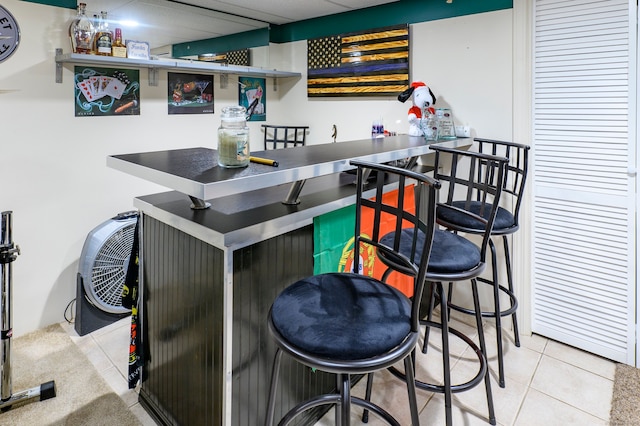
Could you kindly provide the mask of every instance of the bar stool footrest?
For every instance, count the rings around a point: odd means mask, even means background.
[[[516,311],[518,306],[518,301],[514,293],[507,288],[499,284],[499,290],[506,294],[510,299],[510,308],[500,311],[500,316],[504,317],[513,315]],[[472,309],[466,308],[455,304],[448,300],[448,308],[455,310],[455,311],[470,315],[475,316],[475,311]],[[482,317],[492,318],[496,318],[496,313],[492,311],[482,311],[481,313]],[[486,284],[493,285],[493,281],[483,278],[476,278],[477,281]]]
[[[286,426],[299,415],[306,411],[319,406],[330,404],[339,404],[341,399],[341,394],[323,394],[315,397],[301,403],[290,410],[281,420],[278,426]],[[390,426],[401,426],[399,422],[384,409],[373,403],[357,397],[351,396],[351,404],[359,406],[373,412],[386,421]]]
[[[456,329],[449,328],[449,333],[454,335],[464,341],[475,353],[478,358],[480,365],[477,375],[467,382],[459,384],[451,384],[451,393],[459,393],[473,388],[482,382],[486,374],[488,366],[486,358],[478,346],[468,337]],[[432,392],[441,393],[445,393],[445,386],[422,382],[416,378],[415,384],[418,388]],[[393,366],[388,369],[393,375],[406,382],[405,374]],[[421,320],[420,324],[441,329],[441,324],[433,321]]]

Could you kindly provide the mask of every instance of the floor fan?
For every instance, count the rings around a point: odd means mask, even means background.
[[[77,276],[77,288],[75,330],[80,335],[84,335],[114,322],[129,315],[132,311],[122,306],[122,293],[134,239],[138,213],[134,211],[119,214],[94,228],[88,235],[84,244],[79,263],[79,270]]]

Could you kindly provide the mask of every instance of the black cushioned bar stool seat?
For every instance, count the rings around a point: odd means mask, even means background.
[[[272,312],[273,324],[283,338],[304,351],[328,358],[349,360],[366,359],[388,351],[403,343],[410,331],[411,302],[400,291],[365,275],[337,273],[329,273],[309,277],[299,281],[285,289],[274,302]],[[299,309],[289,309],[294,306]]]
[[[310,368],[336,374],[336,392],[313,397],[294,406],[284,415],[279,424],[287,425],[299,415],[313,408],[328,404],[336,405],[335,424],[345,426],[350,425],[351,403],[373,412],[388,424],[400,426],[400,422],[386,410],[370,401],[350,395],[351,374],[361,375],[388,368],[402,361],[408,378],[406,382],[408,401],[405,411],[409,411],[412,425],[420,425],[411,354],[415,351],[420,334],[419,303],[423,290],[435,223],[435,205],[439,183],[428,176],[389,165],[352,161],[357,167],[356,207],[354,241],[351,257],[353,266],[357,271],[360,250],[370,247],[393,256],[413,275],[413,298],[408,297],[400,291],[370,276],[352,272],[340,272],[320,274],[297,281],[286,288],[275,298],[268,316],[268,328],[277,348],[273,367],[266,425],[272,425],[281,359],[284,353]],[[395,232],[400,233],[406,225],[422,238],[413,240],[412,248],[400,254],[396,244],[387,245],[380,241],[382,234],[380,227],[393,220]],[[372,213],[371,223],[364,227],[362,210]],[[398,197],[382,197],[391,188],[397,188]],[[371,171],[375,172],[374,182],[368,185],[367,177]],[[415,197],[405,197],[406,191],[414,191]]]

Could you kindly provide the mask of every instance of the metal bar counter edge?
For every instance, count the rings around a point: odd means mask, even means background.
[[[109,167],[169,188],[174,191],[137,197],[134,201],[134,206],[156,218],[219,248],[245,246],[311,223],[312,218],[355,202],[354,176],[342,172],[354,169],[349,164],[350,160],[357,159],[374,162],[386,162],[426,155],[431,152],[428,144],[422,137],[400,136],[315,145],[276,150],[253,152],[256,156],[278,161],[278,167],[251,162],[246,168],[226,169],[217,165],[217,151],[209,148],[193,148],[109,156],[106,163]],[[306,183],[297,204],[282,204],[292,187],[301,181]],[[199,210],[192,209],[186,196],[209,201],[211,208]],[[465,138],[434,143],[463,148],[469,146],[473,140]]]

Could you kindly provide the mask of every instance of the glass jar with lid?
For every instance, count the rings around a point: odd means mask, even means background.
[[[249,129],[246,122],[246,109],[241,106],[230,106],[222,108],[221,119],[221,124],[218,130],[218,163],[221,167],[230,168],[236,168],[248,166],[249,160]]]

